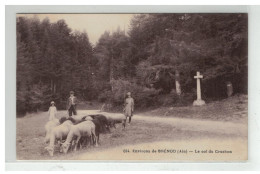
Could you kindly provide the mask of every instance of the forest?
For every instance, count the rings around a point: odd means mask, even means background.
[[[74,31],[67,25],[65,20],[60,20],[52,23],[48,18],[41,20],[37,18],[17,17],[17,82],[16,87],[17,91],[16,108],[19,115],[23,115],[28,112],[44,111],[48,109],[51,100],[55,101],[58,110],[65,109],[69,91],[73,90],[80,101],[84,103],[92,101],[109,104],[113,110],[122,107],[126,91],[130,91],[135,99],[135,105],[137,109],[165,106],[181,106],[190,105],[196,97],[196,82],[194,78],[197,70],[203,75],[202,84],[202,98],[206,101],[219,100],[227,97],[226,90],[227,83],[232,83],[235,94],[243,93],[247,94],[248,68],[248,15],[241,13],[215,14],[165,14],[136,14],[132,19],[127,32],[119,28],[113,32],[105,31],[96,44],[90,43],[87,32]],[[176,80],[180,86],[180,91],[176,92]]]

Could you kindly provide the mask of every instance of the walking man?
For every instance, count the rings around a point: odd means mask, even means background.
[[[69,116],[72,116],[72,114],[75,115],[77,115],[76,109],[77,99],[74,95],[74,91],[70,91],[70,96],[67,101],[67,109],[69,113]]]

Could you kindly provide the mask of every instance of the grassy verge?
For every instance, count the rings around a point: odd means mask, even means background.
[[[150,116],[171,117],[185,118],[200,119],[205,119],[219,121],[245,122],[247,122],[248,114],[248,100],[247,95],[237,95],[220,101],[218,101],[212,102],[200,107],[187,106],[185,107],[161,107],[157,109],[154,109],[150,111],[143,112],[142,115]]]

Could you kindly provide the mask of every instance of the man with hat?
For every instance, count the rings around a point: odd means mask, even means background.
[[[71,117],[73,112],[73,115],[77,115],[76,109],[77,99],[74,95],[74,91],[70,91],[70,96],[67,101],[67,109],[69,113],[69,117],[70,115]]]

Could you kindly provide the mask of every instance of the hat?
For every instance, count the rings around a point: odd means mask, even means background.
[[[74,94],[74,91],[70,91],[70,94]]]
[[[127,92],[127,95],[131,95],[131,92]]]
[[[55,102],[53,101],[51,101],[51,104],[55,104]]]

